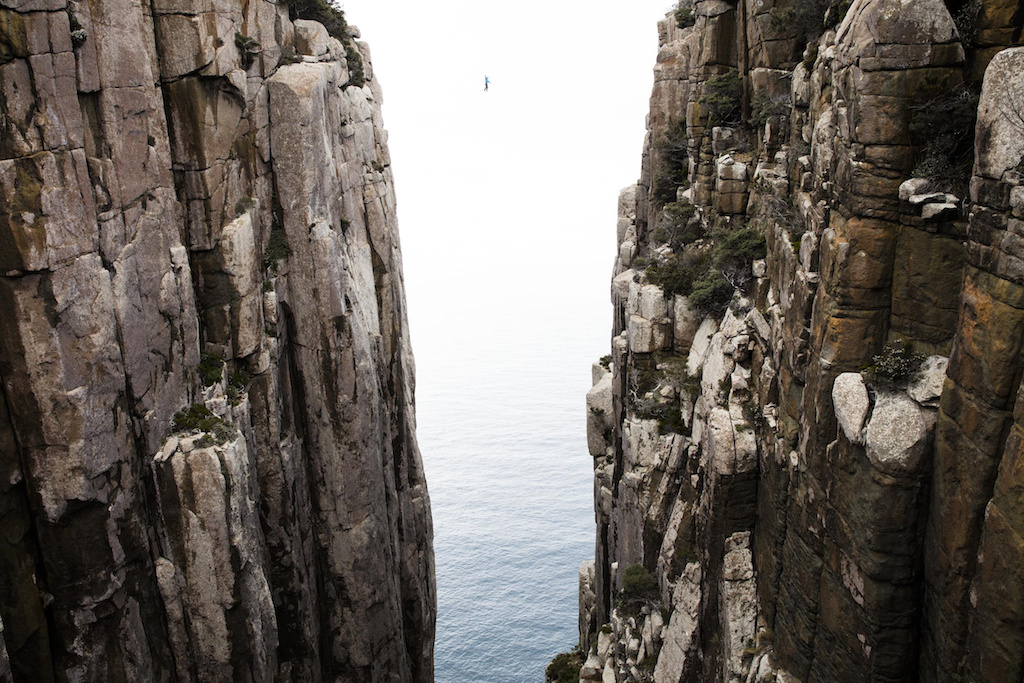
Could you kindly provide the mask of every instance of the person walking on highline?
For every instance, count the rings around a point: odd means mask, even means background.
[[[485,74],[485,86],[484,88],[485,92],[489,90],[489,79]]]

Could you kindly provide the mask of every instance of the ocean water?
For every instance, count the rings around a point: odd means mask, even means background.
[[[594,555],[592,461],[586,449],[584,395],[590,384],[590,365],[608,345],[601,312],[573,305],[564,313],[533,307],[542,302],[542,292],[531,292],[519,306],[511,297],[527,293],[515,280],[499,278],[481,282],[468,305],[465,299],[448,302],[461,313],[442,317],[451,325],[413,324],[413,342],[417,360],[417,429],[432,501],[437,569],[438,613],[435,672],[437,683],[519,683],[544,680],[544,668],[553,656],[577,644],[578,565]]]

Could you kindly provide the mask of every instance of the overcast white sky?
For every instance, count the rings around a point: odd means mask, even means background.
[[[567,0],[522,0],[496,3],[477,0],[343,0],[348,22],[359,27],[372,52],[375,72],[384,90],[384,115],[395,178],[414,348],[420,365],[429,360],[428,322],[457,311],[441,305],[438,297],[476,297],[486,292],[492,302],[547,292],[562,306],[579,306],[595,312],[601,354],[606,353],[610,315],[607,290],[615,249],[615,210],[618,190],[638,179],[644,127],[657,49],[657,23],[671,4],[668,0],[597,1]],[[483,92],[485,74],[491,79],[490,92]]]

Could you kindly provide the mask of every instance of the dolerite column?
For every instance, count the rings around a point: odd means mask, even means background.
[[[1022,535],[1020,462],[1022,445],[1018,411],[1024,335],[1024,196],[1021,185],[1024,166],[1024,49],[1016,48],[998,53],[986,71],[978,118],[967,263],[960,303],[960,313],[937,428],[930,512],[926,542],[925,636],[922,655],[922,681],[941,681],[960,674],[967,680],[1020,680],[1022,674],[1021,627],[1024,610],[1021,575]],[[970,667],[962,670],[970,631]]]

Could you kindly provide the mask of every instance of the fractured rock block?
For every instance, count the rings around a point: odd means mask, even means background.
[[[586,396],[587,414],[587,438],[589,451],[592,456],[600,456],[605,454],[606,448],[610,445],[608,436],[614,427],[612,395],[612,373],[606,371],[588,392]]]
[[[650,353],[668,348],[671,344],[671,323],[664,321],[653,321],[637,315],[631,315],[628,323],[629,347],[635,353]]]
[[[232,675],[233,663],[239,656],[247,659],[256,679],[273,679],[278,626],[264,568],[267,564],[255,503],[258,496],[252,489],[251,463],[244,438],[237,437],[221,445],[202,446],[201,436],[179,438],[173,436],[153,461],[159,507],[160,533],[169,543],[158,574],[161,593],[166,603],[184,616],[181,633],[172,633],[172,645],[180,672],[198,669],[204,672],[200,680],[213,680]],[[248,641],[234,637],[228,625],[231,610],[238,610],[246,616]]]
[[[927,468],[929,463],[932,429],[935,423],[935,413],[923,409],[913,400],[902,392],[888,392],[883,390],[878,392],[872,414],[865,431],[865,440],[868,456],[874,466],[882,472],[895,475],[917,474]]]
[[[836,377],[832,390],[833,405],[837,419],[842,430],[847,439],[855,443],[864,443],[863,429],[870,405],[870,401],[867,390],[860,373],[843,373]]]

